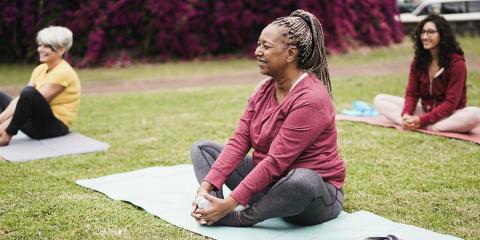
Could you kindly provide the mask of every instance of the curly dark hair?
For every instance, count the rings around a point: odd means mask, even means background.
[[[424,25],[428,22],[434,23],[440,36],[439,51],[438,59],[439,57],[439,67],[448,67],[450,61],[449,56],[450,54],[455,53],[463,55],[464,53],[456,39],[454,34],[447,20],[443,17],[435,14],[431,14],[424,19],[418,24],[414,33],[412,36],[412,40],[414,41],[415,57],[415,68],[419,70],[423,71],[427,70],[428,66],[432,60],[432,57],[429,50],[424,49],[421,39],[421,35]]]

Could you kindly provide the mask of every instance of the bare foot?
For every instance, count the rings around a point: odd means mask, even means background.
[[[3,132],[0,136],[0,146],[4,146],[8,145],[12,137],[12,136],[5,132]]]

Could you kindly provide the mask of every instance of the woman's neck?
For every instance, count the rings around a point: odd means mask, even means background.
[[[304,71],[296,68],[289,71],[286,71],[284,75],[280,77],[274,77],[275,81],[275,96],[278,103],[281,103],[286,96],[287,96],[296,80],[304,73]]]
[[[280,77],[276,78],[274,78],[276,82],[275,87],[276,85],[276,89],[282,92],[288,93],[295,82],[304,72],[304,71],[299,69],[295,69],[291,71],[286,71],[284,75]]]
[[[51,71],[54,68],[62,61],[62,58],[59,58],[57,59],[46,63],[48,67],[47,72]]]
[[[438,47],[430,50],[431,58],[431,62],[432,66],[434,64],[438,64],[438,53],[439,55]]]

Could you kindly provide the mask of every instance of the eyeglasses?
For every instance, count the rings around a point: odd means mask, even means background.
[[[423,30],[421,31],[421,35],[427,34],[428,38],[429,37],[433,35],[439,31],[430,29],[428,30]]]

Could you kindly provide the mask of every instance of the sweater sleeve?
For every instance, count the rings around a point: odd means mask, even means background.
[[[416,63],[412,62],[410,68],[408,83],[406,88],[404,106],[403,110],[401,114],[402,116],[405,114],[413,115],[415,111],[420,94],[419,87],[420,86],[419,82],[417,78],[417,72],[414,66],[415,64]]]
[[[250,133],[250,125],[254,112],[254,104],[252,98],[250,98],[245,111],[240,120],[237,129],[220,154],[204,180],[212,184],[218,189],[220,189],[232,172],[243,159],[251,148]]]
[[[268,153],[264,159],[258,163],[255,167],[237,187],[232,191],[231,196],[241,204],[246,206],[254,194],[262,190],[276,179],[284,174],[290,165],[294,162],[307,146],[311,145],[312,143],[334,117],[325,103],[321,106],[310,102],[305,101],[295,106],[293,106],[276,136],[271,145]]]
[[[431,111],[420,116],[420,122],[421,126],[424,126],[436,123],[438,121],[451,115],[455,111],[456,107],[461,99],[461,95],[463,90],[466,86],[466,66],[464,60],[458,60],[451,63],[450,71],[448,77],[448,81],[445,100]]]

